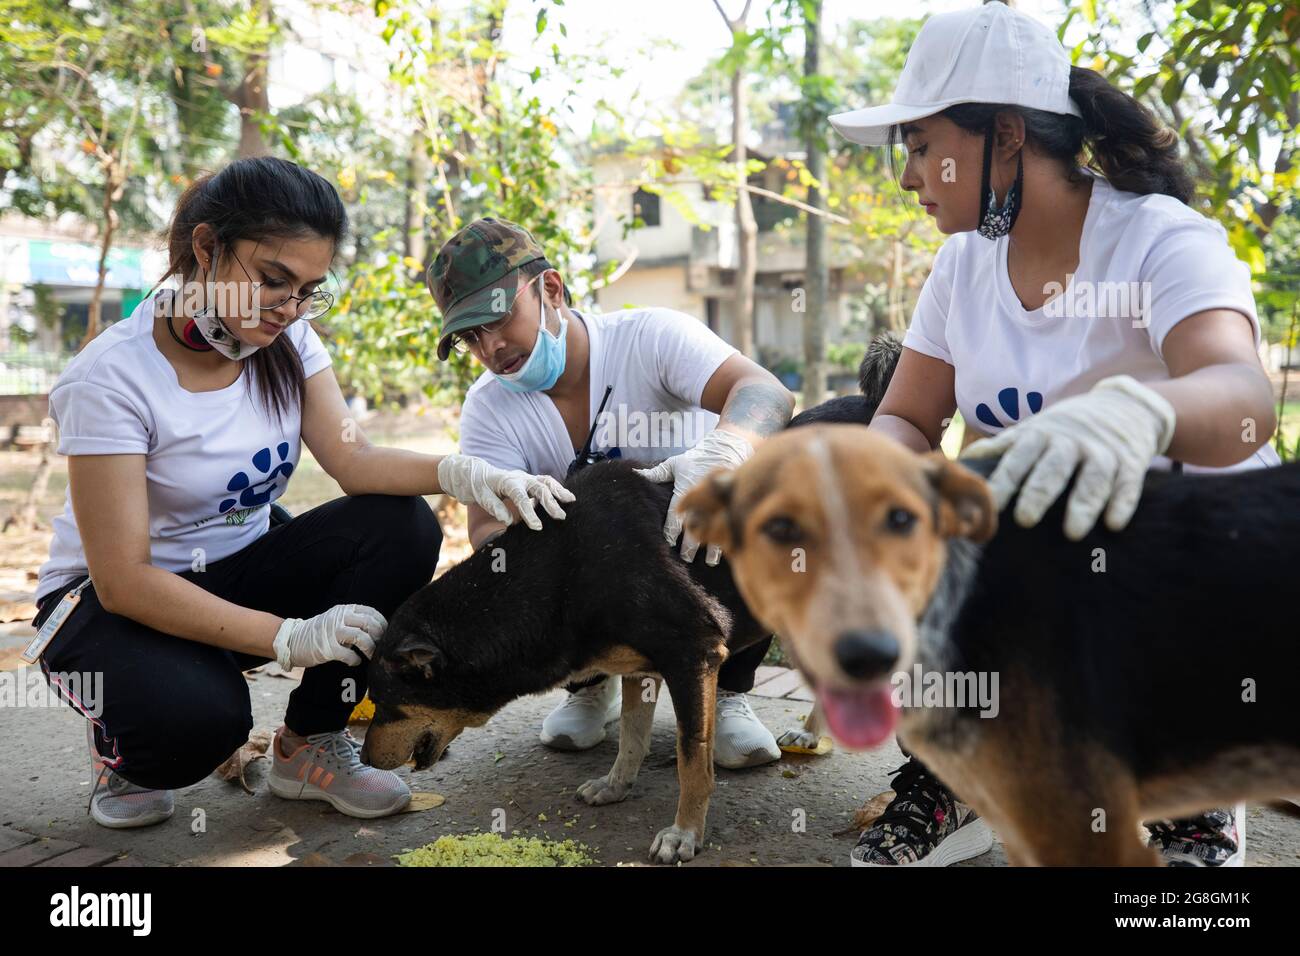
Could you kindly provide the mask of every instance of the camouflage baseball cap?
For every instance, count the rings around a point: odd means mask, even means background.
[[[486,217],[470,223],[444,244],[428,269],[427,283],[444,318],[436,350],[440,360],[446,360],[451,347],[453,333],[504,318],[511,309],[517,290],[516,270],[532,262],[546,259],[541,247],[527,229],[505,220]]]

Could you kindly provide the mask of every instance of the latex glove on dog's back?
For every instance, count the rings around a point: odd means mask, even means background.
[[[513,523],[514,518],[502,499],[511,501],[529,528],[540,531],[542,524],[534,509],[538,502],[553,519],[564,520],[565,513],[558,502],[570,503],[577,499],[572,493],[552,477],[533,475],[523,471],[500,469],[477,457],[453,454],[443,457],[438,466],[439,485],[444,492],[463,502],[477,504],[498,520],[508,525]]]
[[[1067,539],[1078,541],[1090,532],[1104,509],[1106,526],[1113,531],[1123,530],[1135,512],[1152,458],[1165,452],[1173,438],[1176,423],[1174,407],[1163,396],[1124,374],[1099,381],[1090,392],[1063,400],[994,437],[975,441],[959,457],[963,459],[1003,456],[988,482],[1000,510],[1020,488],[1013,517],[1023,528],[1036,525],[1066,487],[1077,466],[1080,472],[1067,504],[1064,529]]]
[[[700,543],[690,532],[683,533],[683,519],[677,512],[677,505],[682,496],[708,473],[719,467],[736,468],[753,454],[753,445],[740,434],[716,427],[692,448],[678,455],[669,458],[651,469],[638,469],[637,473],[656,483],[672,481],[674,486],[664,530],[665,536],[670,546],[675,546],[680,535],[682,542],[680,556],[687,562],[693,561]],[[721,551],[717,545],[709,545],[706,551],[706,563],[711,566],[719,563]]]
[[[308,667],[336,660],[350,666],[357,666],[373,655],[375,644],[382,636],[387,627],[387,621],[379,611],[369,606],[357,604],[339,604],[309,619],[285,618],[273,642],[273,650],[280,667],[286,671],[299,666]]]

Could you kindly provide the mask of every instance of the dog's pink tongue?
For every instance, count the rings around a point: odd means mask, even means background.
[[[898,712],[891,698],[890,685],[878,685],[872,687],[852,690],[824,689],[819,694],[832,735],[844,745],[856,749],[866,749],[878,746],[890,736],[897,722]]]

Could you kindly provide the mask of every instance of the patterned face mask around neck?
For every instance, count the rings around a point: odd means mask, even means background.
[[[191,316],[195,326],[204,340],[214,349],[231,360],[239,360],[247,358],[263,346],[246,343],[233,334],[218,314],[217,305],[218,300],[216,285],[210,273],[205,273],[205,307]]]

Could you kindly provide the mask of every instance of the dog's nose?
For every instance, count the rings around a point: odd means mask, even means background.
[[[878,676],[888,671],[897,661],[899,654],[899,643],[895,636],[884,630],[853,630],[844,632],[835,641],[834,650],[837,662],[844,672],[851,677],[861,679]]]

